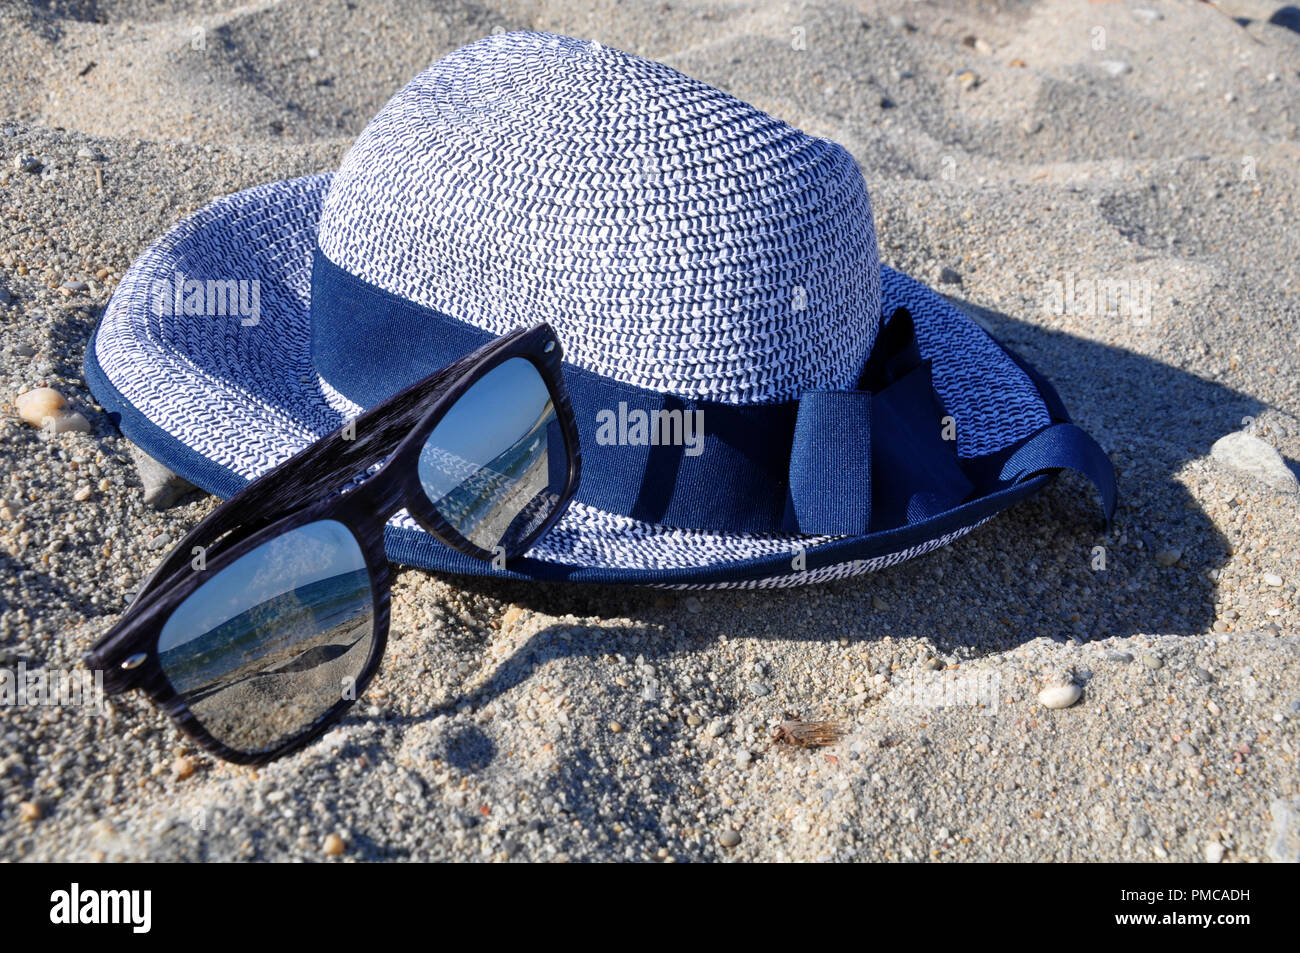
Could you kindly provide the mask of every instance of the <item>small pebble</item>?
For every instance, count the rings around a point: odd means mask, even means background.
[[[1276,489],[1293,492],[1300,491],[1300,483],[1276,448],[1258,437],[1243,431],[1236,431],[1221,438],[1212,445],[1210,455],[1214,459]]]
[[[1280,575],[1271,573],[1267,573],[1262,577],[1265,584],[1271,587],[1281,587],[1284,581]]]
[[[609,732],[616,734],[621,733],[624,729],[620,723],[616,721],[611,721],[608,726]]]
[[[722,847],[727,848],[733,848],[740,844],[741,838],[739,832],[729,829],[723,831],[719,836],[719,842]]]
[[[1197,756],[1198,752],[1197,748],[1188,741],[1180,741],[1177,747],[1178,753],[1186,757],[1193,757]]]
[[[748,749],[740,749],[735,756],[735,762],[737,766],[743,768],[748,766],[753,760],[753,755]]]
[[[939,282],[943,284],[949,284],[962,285],[962,277],[956,270],[950,267],[945,267],[941,269],[939,276]]]
[[[14,168],[19,171],[35,174],[41,172],[43,167],[41,162],[34,157],[28,156],[16,156],[13,162]]]
[[[51,388],[44,387],[31,390],[19,396],[15,401],[15,406],[21,419],[39,428],[49,418],[57,417],[65,412],[67,405],[66,399],[57,391]]]
[[[1038,695],[1038,701],[1045,707],[1051,709],[1062,709],[1072,706],[1081,698],[1082,690],[1078,684],[1072,682],[1067,684],[1055,685],[1043,689]]]
[[[322,848],[325,855],[333,857],[341,855],[345,849],[345,843],[342,837],[336,833],[330,833],[324,840]]]
[[[1154,654],[1146,654],[1142,656],[1142,662],[1146,667],[1154,670],[1162,668],[1164,664],[1163,659]]]
[[[978,74],[971,70],[964,70],[957,73],[956,78],[963,91],[970,91],[974,89],[979,85],[980,81]]]
[[[1106,656],[1108,660],[1121,663],[1128,663],[1133,661],[1134,657],[1132,654],[1126,651],[1108,651]]]
[[[90,432],[92,428],[88,420],[80,413],[72,413],[48,418],[43,428],[46,432],[55,434],[67,432]]]
[[[73,498],[77,502],[84,502],[90,499],[93,493],[92,489],[88,486],[83,486],[76,491]]]
[[[181,477],[159,462],[150,457],[137,447],[130,444],[129,448],[144,490],[144,503],[153,510],[163,510],[171,506],[196,489],[193,484]]]
[[[42,811],[40,805],[35,802],[27,801],[19,803],[19,816],[22,821],[31,823],[41,819],[42,815]]]
[[[715,738],[719,737],[726,732],[728,726],[725,719],[716,719],[709,724],[706,732],[710,737]]]
[[[172,766],[173,774],[176,780],[185,780],[192,776],[195,772],[197,766],[194,760],[188,757],[179,757],[174,761]]]
[[[1225,853],[1225,849],[1222,844],[1216,841],[1210,841],[1205,844],[1204,851],[1204,856],[1207,863],[1216,864],[1222,861]]]
[[[1113,77],[1117,77],[1131,72],[1132,68],[1130,64],[1120,61],[1110,60],[1101,62],[1099,65],[1106,73]]]
[[[1178,548],[1172,547],[1159,551],[1155,556],[1155,561],[1159,566],[1167,568],[1175,565],[1182,558],[1182,550]]]

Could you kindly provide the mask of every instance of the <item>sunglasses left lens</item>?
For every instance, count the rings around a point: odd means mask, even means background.
[[[162,670],[195,717],[216,740],[236,751],[254,753],[273,749],[307,730],[343,698],[355,698],[356,685],[370,656],[374,638],[374,596],[362,550],[349,528],[334,520],[321,520],[294,528],[241,556],[198,587],[171,613],[159,636],[158,649]]]

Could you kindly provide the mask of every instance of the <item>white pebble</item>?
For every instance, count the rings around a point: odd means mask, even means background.
[[[1267,573],[1263,575],[1263,580],[1266,585],[1273,587],[1281,587],[1284,581],[1280,575],[1271,573]]]
[[[1211,457],[1263,482],[1276,489],[1295,491],[1300,488],[1296,477],[1277,450],[1271,445],[1249,433],[1239,431],[1226,435],[1215,442],[1211,448]]]
[[[77,432],[88,432],[92,429],[89,422],[81,413],[73,413],[47,418],[43,428],[50,433]]]
[[[1222,844],[1216,841],[1210,841],[1205,844],[1204,851],[1205,860],[1209,863],[1216,864],[1222,861],[1225,853],[1225,849]]]
[[[1072,706],[1081,698],[1082,690],[1075,682],[1064,684],[1054,685],[1044,689],[1038,694],[1038,700],[1045,707],[1052,709],[1062,709]]]

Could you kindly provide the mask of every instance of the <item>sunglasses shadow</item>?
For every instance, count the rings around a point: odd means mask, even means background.
[[[1037,637],[1082,641],[1139,634],[1194,634],[1210,631],[1215,621],[1215,584],[1208,574],[1226,564],[1229,544],[1176,475],[1189,462],[1207,456],[1213,442],[1265,408],[1259,400],[1134,352],[1012,319],[1004,314],[959,301],[955,302],[1053,381],[1075,420],[1096,437],[1115,463],[1121,503],[1110,534],[1099,531],[1095,493],[1086,482],[1066,473],[1045,490],[946,548],[876,573],[821,585],[789,589],[677,592],[620,587],[522,583],[477,577],[450,577],[456,588],[551,617],[577,616],[582,624],[546,626],[451,703],[478,706],[506,694],[548,661],[614,652],[651,659],[708,650],[723,636],[755,639],[757,657],[766,652],[762,639],[837,645],[902,637],[929,638],[936,652],[973,657],[1004,651]],[[1242,494],[1265,489],[1243,477]]]

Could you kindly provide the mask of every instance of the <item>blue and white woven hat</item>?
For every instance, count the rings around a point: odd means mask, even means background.
[[[850,154],[668,67],[591,42],[537,33],[510,33],[461,48],[416,77],[370,122],[336,173],[268,184],[220,199],[178,224],[135,261],[112,297],[85,357],[89,387],[131,440],[192,482],[224,497],[394,391],[511,328],[545,319],[561,337],[582,442],[583,486],[565,518],[506,574],[532,578],[708,587],[795,585],[869,572],[945,545],[1041,486],[1062,466],[1081,470],[1098,484],[1108,516],[1114,505],[1113,477],[1104,453],[1066,415],[1050,386],[937,293],[880,263],[862,174]],[[387,529],[388,553],[397,562],[450,572],[502,574],[442,546],[402,513]]]

